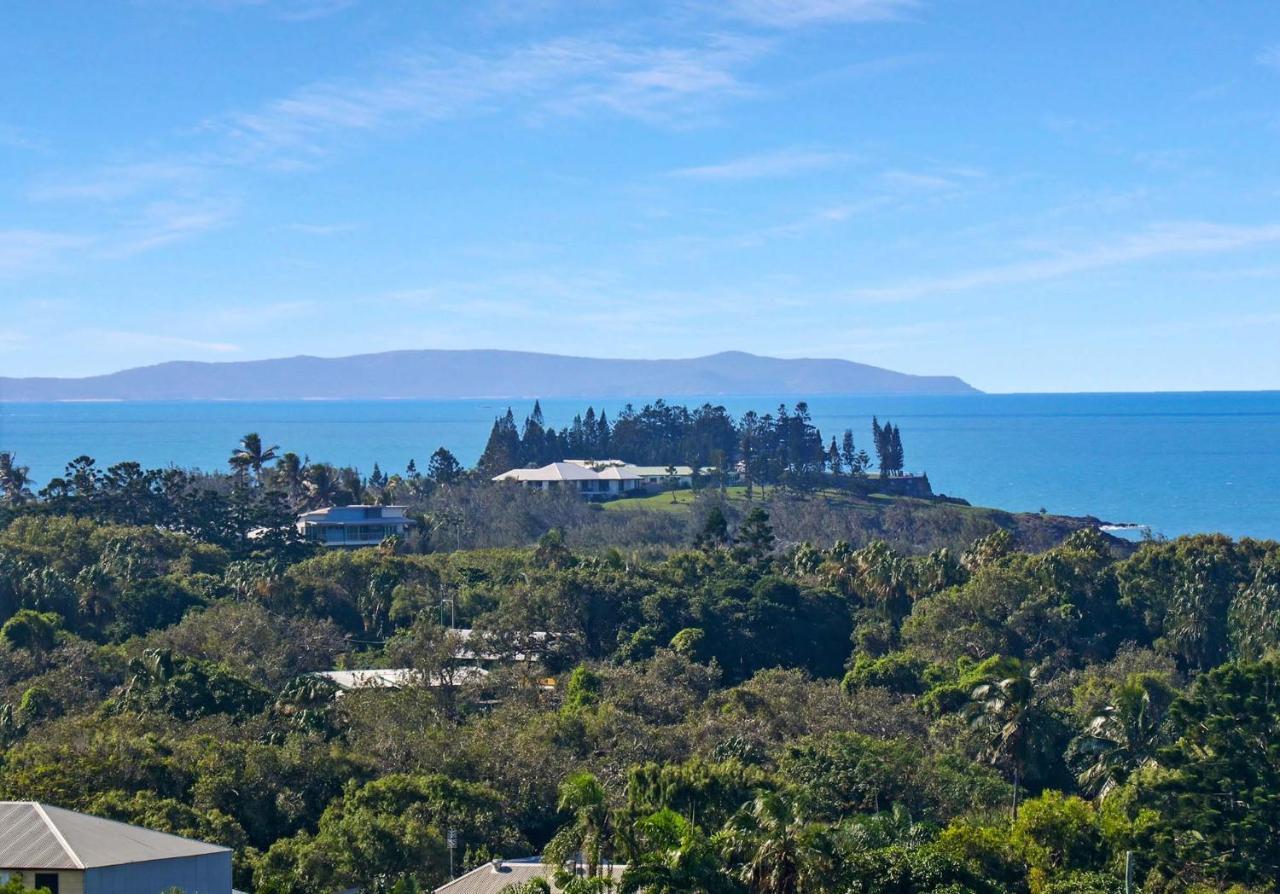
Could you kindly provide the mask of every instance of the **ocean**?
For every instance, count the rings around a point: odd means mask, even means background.
[[[858,445],[870,451],[871,415],[900,425],[908,470],[927,471],[935,491],[1002,509],[1096,516],[1106,521],[1149,526],[1153,533],[1169,536],[1201,532],[1280,539],[1280,392],[1033,395],[1029,394],[956,396],[825,396],[808,400],[815,421],[827,440],[851,427]],[[454,400],[450,401],[373,401],[0,403],[0,450],[13,451],[39,485],[60,472],[68,460],[87,453],[101,466],[132,459],[146,466],[221,467],[245,432],[259,431],[265,442],[319,460],[394,473],[414,458],[421,469],[437,446],[448,446],[465,465],[476,461],[495,416],[511,405],[519,423],[532,407],[532,400]],[[559,428],[590,404],[614,417],[625,401],[615,399],[543,401],[546,420]],[[751,408],[764,413],[795,397],[708,398],[737,415]],[[691,398],[674,401],[691,405],[704,401]]]

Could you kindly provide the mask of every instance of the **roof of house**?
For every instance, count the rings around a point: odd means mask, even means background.
[[[554,877],[557,867],[553,864],[544,864],[539,856],[524,859],[489,862],[436,889],[434,894],[497,894],[509,885],[519,884],[540,876],[551,882],[552,891],[558,894],[562,890],[554,885]],[[603,868],[617,882],[626,866],[622,864],[611,864]]]
[[[300,521],[316,524],[349,524],[369,521],[386,520],[402,522],[413,522],[404,515],[407,507],[398,505],[379,506],[375,505],[355,504],[351,505],[327,507],[306,512],[299,516]],[[378,510],[377,514],[372,516],[368,514],[368,510]]]
[[[597,474],[597,478],[605,480],[637,480],[642,476],[636,472],[635,467],[623,465],[625,466],[611,466],[601,469]]]
[[[693,474],[692,467],[685,465],[676,465],[669,468],[664,466],[630,466],[631,470],[635,472],[638,476],[651,477],[668,477],[672,475],[679,477],[687,477]]]
[[[597,480],[599,476],[592,470],[576,464],[567,462],[554,462],[540,468],[532,469],[513,469],[497,476],[492,480],[541,481],[562,481]]]
[[[328,679],[343,690],[388,688],[395,689],[424,684],[429,687],[466,684],[483,680],[489,673],[485,668],[467,666],[456,668],[447,681],[440,675],[425,676],[419,671],[409,668],[340,670],[320,671],[312,672],[312,676]]]
[[[7,869],[44,870],[76,870],[231,852],[227,848],[34,802],[7,802],[0,802],[0,867]]]

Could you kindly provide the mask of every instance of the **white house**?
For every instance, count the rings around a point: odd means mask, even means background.
[[[405,515],[406,506],[347,505],[331,507],[306,512],[298,517],[297,528],[304,538],[331,547],[356,547],[375,546],[388,536],[404,536],[416,523]]]
[[[499,894],[509,886],[523,883],[539,877],[549,882],[553,894],[560,894],[561,889],[553,883],[558,867],[554,864],[544,864],[539,856],[514,860],[493,860],[435,889],[435,894]],[[616,886],[626,868],[625,864],[608,864],[602,868],[603,873],[611,879]],[[585,874],[585,869],[580,865],[575,872],[580,875]]]
[[[571,459],[532,469],[513,469],[494,477],[493,481],[510,481],[535,489],[546,490],[560,486],[573,487],[586,499],[606,499],[636,492],[653,491],[669,488],[692,488],[695,471],[689,465],[663,466],[639,466],[618,460],[589,460]],[[698,474],[709,475],[714,473],[714,469],[702,468]]]
[[[587,499],[603,499],[628,493],[639,488],[639,477],[626,466],[611,466],[598,470],[580,462],[565,461],[552,463],[537,469],[513,469],[494,477],[493,481],[517,483],[525,487],[541,490],[563,487],[571,489]]]
[[[46,888],[55,894],[159,894],[176,888],[187,894],[232,894],[232,853],[230,849],[34,802],[0,802],[0,883],[19,877],[27,888]]]

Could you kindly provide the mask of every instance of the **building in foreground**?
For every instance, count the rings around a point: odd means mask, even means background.
[[[304,539],[332,547],[357,547],[376,546],[389,536],[404,536],[416,523],[405,515],[406,506],[347,505],[324,508],[303,513],[297,520],[297,526]]]
[[[538,877],[544,878],[550,883],[553,894],[560,894],[561,889],[554,884],[558,865],[543,863],[539,856],[515,860],[494,860],[479,867],[436,889],[434,894],[499,894],[506,886],[519,884]],[[616,885],[626,867],[621,864],[610,864],[604,867],[604,873],[612,878]],[[579,867],[580,874],[584,871]]]
[[[19,877],[28,888],[44,887],[55,894],[161,894],[175,888],[187,894],[232,894],[232,853],[230,849],[34,802],[0,802],[0,883]]]

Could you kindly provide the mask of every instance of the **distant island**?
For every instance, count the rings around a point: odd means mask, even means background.
[[[687,396],[866,394],[974,394],[981,393],[958,377],[913,375],[840,359],[781,359],[730,351],[690,359],[604,359],[502,350],[406,350],[330,358],[308,356],[239,362],[169,362],[84,378],[0,377],[0,401],[138,400],[433,399],[610,396],[620,397]]]

